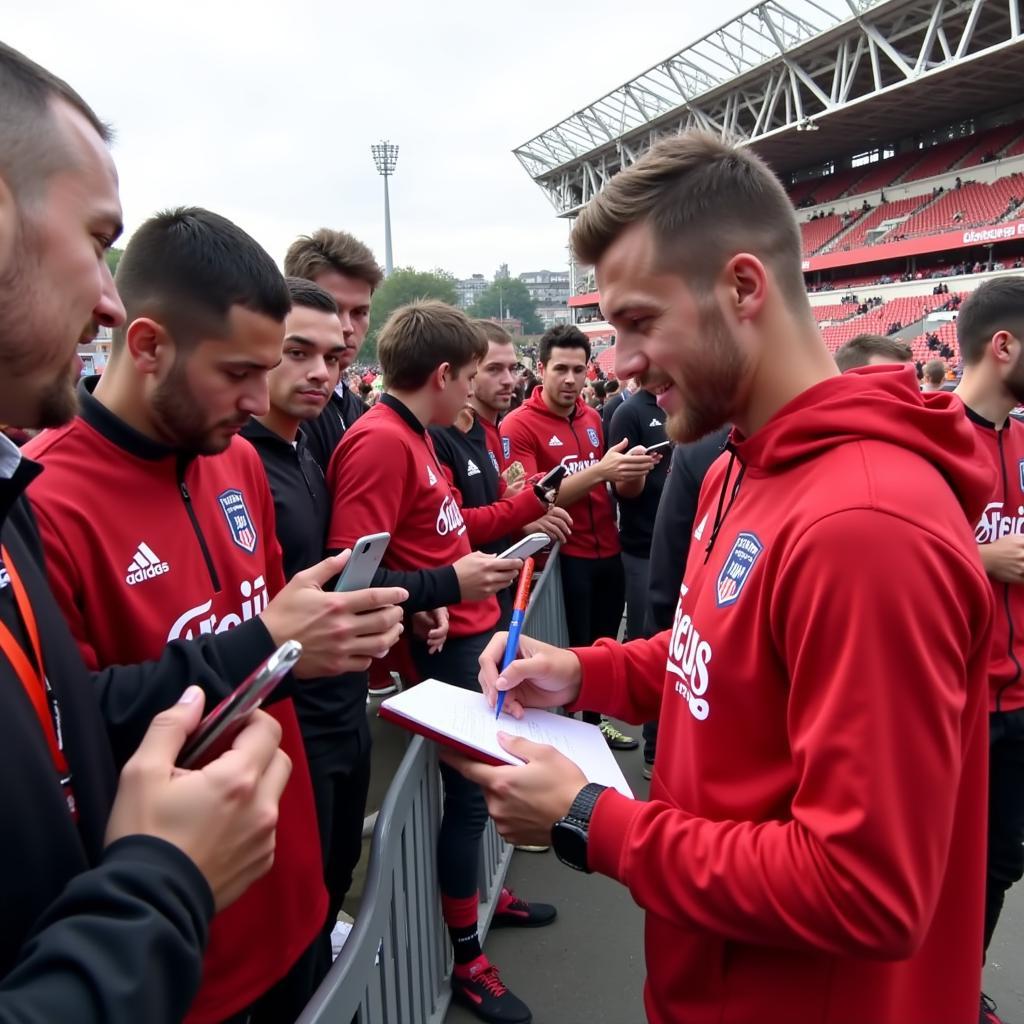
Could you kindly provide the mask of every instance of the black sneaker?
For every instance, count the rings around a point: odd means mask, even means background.
[[[996,1014],[997,1004],[982,991],[980,999],[980,1009],[979,1024],[1003,1024],[1002,1019]]]
[[[624,751],[637,749],[639,745],[639,740],[624,734],[619,730],[606,718],[602,718],[599,727],[610,749]]]
[[[535,902],[531,903],[519,898],[512,890],[505,888],[502,892],[491,923],[491,928],[512,927],[532,928],[546,926],[553,922],[557,915],[557,910],[553,905]]]
[[[532,1024],[532,1014],[528,1007],[507,989],[501,980],[497,967],[492,964],[482,955],[469,965],[467,975],[461,977],[453,971],[451,982],[453,998],[471,1010],[478,1018],[491,1024]]]

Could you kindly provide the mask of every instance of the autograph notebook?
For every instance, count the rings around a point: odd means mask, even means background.
[[[579,766],[589,781],[612,787],[628,797],[634,797],[614,756],[597,726],[542,710],[527,709],[522,720],[517,720],[506,714],[497,719],[481,693],[467,690],[433,679],[429,679],[385,700],[380,707],[379,716],[404,728],[459,751],[482,762],[494,765],[515,765],[524,763],[500,747],[497,734],[501,731],[554,747]]]

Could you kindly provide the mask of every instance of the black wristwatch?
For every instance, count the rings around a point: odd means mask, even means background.
[[[593,810],[602,792],[608,787],[594,783],[590,783],[583,787],[574,800],[566,816],[559,820],[552,826],[551,835],[553,848],[560,861],[568,866],[580,871],[590,873],[587,857],[589,826]]]

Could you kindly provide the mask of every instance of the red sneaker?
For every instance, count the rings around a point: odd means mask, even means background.
[[[543,927],[553,922],[557,915],[557,910],[553,905],[535,902],[528,902],[518,897],[511,889],[502,888],[491,924],[491,928],[512,927]]]
[[[468,964],[454,966],[451,982],[453,998],[471,1010],[479,1019],[492,1024],[532,1024],[532,1014],[528,1007],[510,991],[502,982],[497,968],[482,955]]]

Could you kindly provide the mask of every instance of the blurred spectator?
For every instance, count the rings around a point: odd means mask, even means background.
[[[925,392],[941,391],[946,374],[946,363],[941,359],[930,359],[923,367],[922,376],[923,380],[921,390]]]
[[[906,344],[878,334],[864,333],[852,338],[837,350],[834,357],[839,370],[844,373],[852,369],[872,365],[880,365],[898,363],[908,363],[912,361],[912,353],[910,347]]]

